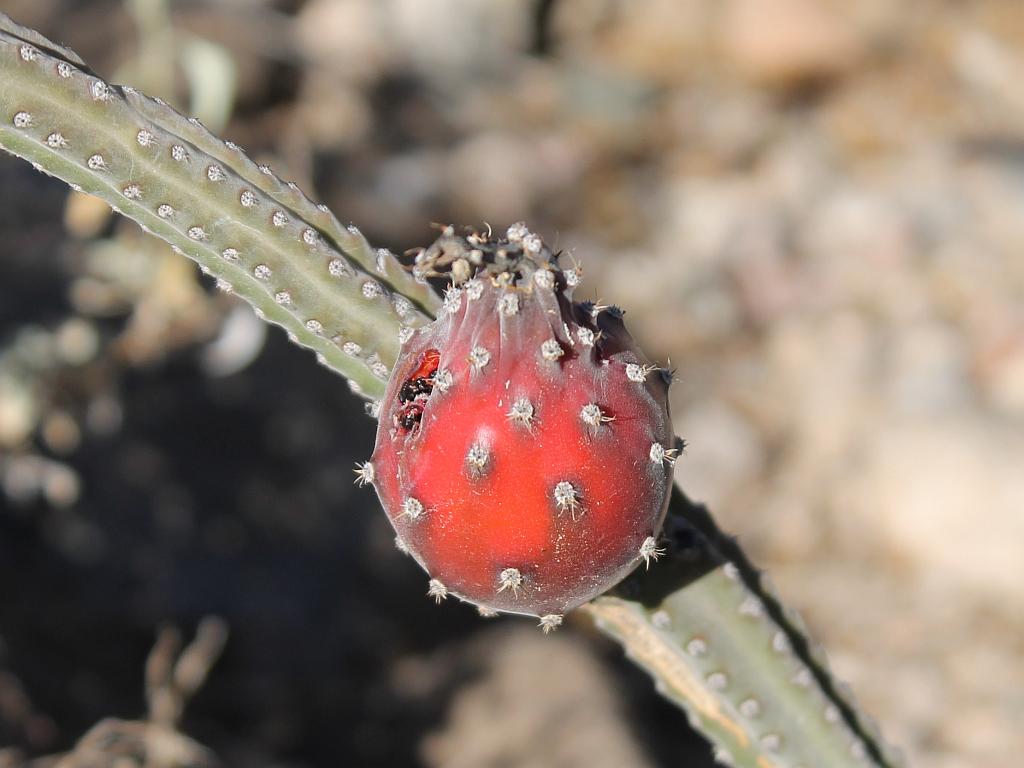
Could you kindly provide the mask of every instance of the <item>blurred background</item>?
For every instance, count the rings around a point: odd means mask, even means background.
[[[1024,5],[1017,0],[285,0],[2,0],[2,11],[79,52],[100,74],[170,100],[361,227],[373,243],[400,252],[433,239],[430,222],[504,226],[521,219],[584,264],[583,296],[621,304],[648,354],[678,369],[672,404],[677,433],[690,443],[676,476],[739,540],[828,649],[834,669],[916,766],[1016,768],[1024,751],[1024,38]],[[636,670],[580,620],[547,639],[522,619],[482,620],[463,607],[426,600],[426,578],[396,550],[373,495],[352,487],[352,462],[369,454],[374,427],[346,386],[155,240],[8,156],[0,157],[0,766],[66,750],[99,719],[144,717],[143,668],[159,626],[172,622],[190,636],[202,615],[223,616],[231,634],[222,659],[188,708],[181,729],[232,766],[711,766],[706,746]]]

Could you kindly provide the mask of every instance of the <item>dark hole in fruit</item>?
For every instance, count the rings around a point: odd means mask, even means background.
[[[401,405],[395,416],[395,424],[402,432],[407,433],[413,429],[420,423],[426,401],[432,391],[434,384],[434,377],[439,366],[440,354],[437,349],[428,349],[421,355],[418,365],[410,375],[404,381],[399,389],[398,398]]]

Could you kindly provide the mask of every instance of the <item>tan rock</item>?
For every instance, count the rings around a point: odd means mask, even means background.
[[[742,77],[756,84],[780,87],[792,87],[830,78],[848,71],[861,55],[862,43],[841,12],[818,0],[734,0],[727,5],[722,21],[720,44],[722,53],[731,67]]]

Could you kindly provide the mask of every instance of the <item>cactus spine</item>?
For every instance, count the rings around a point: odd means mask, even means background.
[[[96,78],[76,55],[0,15],[0,146],[44,171],[102,199],[201,265],[223,288],[244,297],[262,317],[283,327],[294,341],[315,351],[321,363],[348,378],[354,391],[379,399],[404,339],[429,321],[442,303],[425,283],[407,273],[389,252],[373,250],[355,227],[342,227],[330,212],[246,157],[237,146],[220,140],[162,103]],[[651,673],[660,692],[687,711],[692,723],[715,743],[720,762],[752,768],[791,766],[895,766],[900,763],[829,675],[824,659],[814,653],[800,626],[765,589],[735,544],[718,532],[705,512],[676,491],[669,509],[672,549],[655,568],[637,570],[611,596],[599,597],[586,607],[600,627],[623,645],[628,655]],[[431,582],[431,597],[443,599],[446,587]],[[360,479],[373,479],[365,466]]]

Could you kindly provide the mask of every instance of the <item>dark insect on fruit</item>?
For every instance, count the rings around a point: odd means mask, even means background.
[[[423,409],[422,404],[414,402],[403,406],[396,418],[396,425],[404,433],[410,432],[421,421]]]
[[[417,378],[415,379],[409,379],[404,382],[400,390],[399,397],[400,402],[407,403],[414,401],[419,395],[429,395],[433,387],[433,378]]]
[[[405,434],[410,431],[421,422],[424,405],[434,386],[434,375],[439,367],[440,355],[439,351],[435,349],[428,349],[423,353],[415,370],[405,379],[399,390],[398,399],[401,405],[395,415],[394,420],[395,426]]]
[[[420,361],[417,367],[406,379],[406,384],[421,379],[428,379],[433,382],[433,377],[438,369],[440,361],[440,352],[436,349],[431,348],[424,351],[421,356]]]

